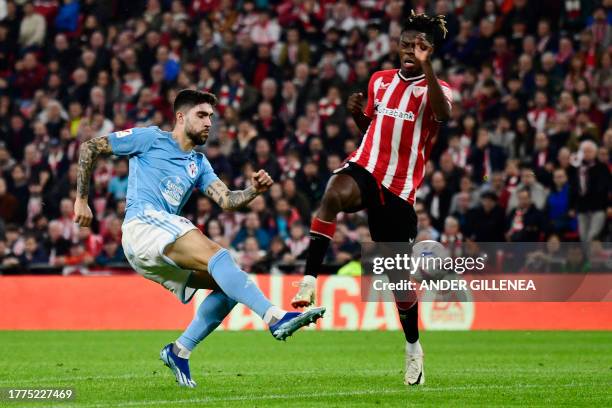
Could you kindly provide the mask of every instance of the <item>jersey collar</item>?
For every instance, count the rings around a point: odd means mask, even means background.
[[[401,74],[401,70],[398,69],[397,74],[401,80],[405,81],[406,82],[412,82],[421,80],[425,78],[425,76],[426,75],[422,74],[412,77],[405,77],[405,76]]]

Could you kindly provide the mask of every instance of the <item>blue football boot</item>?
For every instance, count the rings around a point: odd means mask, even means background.
[[[172,351],[173,343],[170,343],[163,348],[160,353],[160,357],[166,366],[172,370],[176,378],[176,380],[179,386],[194,388],[196,386],[196,382],[191,379],[189,364],[189,360],[178,356]]]
[[[315,323],[319,318],[323,317],[326,309],[323,307],[316,307],[302,313],[296,312],[288,312],[277,322],[269,326],[270,331],[277,340],[284,340],[302,327],[306,326],[311,323]]]

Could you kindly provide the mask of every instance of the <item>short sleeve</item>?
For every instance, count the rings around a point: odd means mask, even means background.
[[[149,150],[156,138],[157,134],[156,130],[149,128],[134,128],[111,133],[108,137],[113,153],[117,155],[133,155],[143,153]]]
[[[202,192],[206,191],[210,184],[217,180],[220,180],[214,171],[212,167],[209,162],[203,154],[199,153],[201,156],[200,175],[196,187]]]
[[[445,82],[443,81],[439,81],[439,83],[444,94],[446,100],[450,109],[452,109],[453,92],[449,85]]]
[[[375,105],[374,107],[375,97],[374,86],[375,82],[378,78],[377,76],[373,75],[372,75],[369,82],[368,87],[368,98],[366,107],[364,111],[365,116],[366,116],[371,119],[373,119],[374,115],[374,111]]]

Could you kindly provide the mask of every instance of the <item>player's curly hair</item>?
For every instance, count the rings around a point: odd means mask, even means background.
[[[402,33],[408,31],[415,31],[425,33],[430,38],[432,42],[437,42],[440,38],[445,38],[448,32],[444,15],[430,16],[423,13],[417,15],[414,10],[411,10],[411,14],[405,21]]]

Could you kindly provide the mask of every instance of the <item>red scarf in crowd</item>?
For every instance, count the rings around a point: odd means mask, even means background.
[[[318,109],[321,120],[325,120],[332,116],[335,112],[336,108],[341,104],[339,99],[332,101],[325,97],[319,101]]]
[[[238,111],[244,94],[245,84],[244,80],[240,80],[238,84],[232,98],[231,94],[231,90],[229,86],[225,84],[221,87],[219,95],[219,102],[217,108],[221,115],[222,115],[226,107],[230,106]]]

